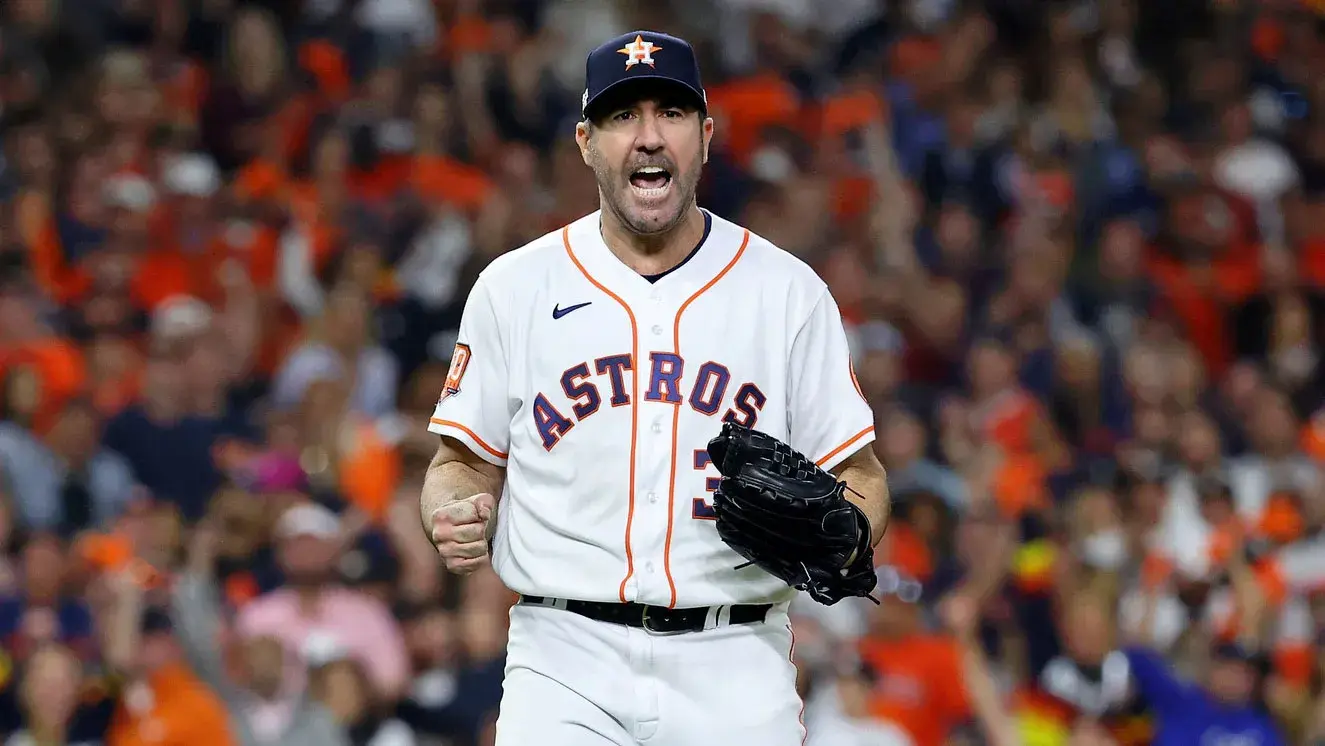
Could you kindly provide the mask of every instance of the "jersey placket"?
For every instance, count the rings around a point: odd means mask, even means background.
[[[672,596],[671,579],[666,562],[670,512],[674,507],[670,494],[673,462],[676,458],[676,430],[679,404],[667,400],[680,396],[679,386],[670,387],[665,380],[658,380],[658,366],[666,363],[655,360],[655,353],[676,354],[675,339],[676,305],[662,289],[655,286],[630,301],[641,327],[636,372],[640,377],[639,447],[635,455],[637,474],[634,513],[631,530],[631,540],[635,561],[634,573],[626,584],[627,599],[658,605],[668,605]]]

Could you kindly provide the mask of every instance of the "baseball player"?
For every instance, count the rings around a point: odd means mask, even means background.
[[[428,429],[442,437],[421,493],[421,517],[448,570],[464,575],[490,562],[503,582],[521,597],[511,611],[507,665],[497,731],[498,746],[801,744],[804,739],[787,608],[798,587],[826,604],[874,589],[872,549],[886,527],[888,500],[884,470],[872,453],[875,420],[854,379],[838,307],[822,281],[803,263],[759,237],[696,206],[695,193],[714,130],[694,53],[685,40],[640,30],[609,41],[589,54],[576,141],[599,186],[600,210],[491,262],[468,297],[447,380]]]

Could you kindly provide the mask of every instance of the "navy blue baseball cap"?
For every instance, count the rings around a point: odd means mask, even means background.
[[[595,104],[605,95],[641,81],[674,85],[693,96],[696,104],[702,112],[707,113],[707,100],[702,84],[697,60],[692,46],[680,38],[661,33],[641,30],[622,35],[603,44],[589,54],[586,61],[586,85],[582,99],[582,116],[588,117]]]

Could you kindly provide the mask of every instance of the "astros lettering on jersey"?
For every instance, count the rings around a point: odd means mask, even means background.
[[[583,600],[688,607],[787,601],[795,591],[756,567],[733,569],[743,561],[717,537],[709,500],[719,477],[704,448],[728,420],[774,435],[829,469],[874,440],[873,416],[855,381],[839,310],[823,281],[806,264],[749,231],[706,212],[706,235],[689,259],[652,283],[616,259],[602,240],[597,212],[495,260],[482,272],[467,301],[450,372],[428,429],[458,440],[480,457],[507,470],[490,557],[498,576],[516,593]]]

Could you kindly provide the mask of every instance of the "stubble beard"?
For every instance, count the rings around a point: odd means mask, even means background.
[[[695,202],[698,182],[702,174],[702,159],[696,162],[688,173],[673,173],[673,186],[679,198],[675,212],[659,226],[648,223],[633,213],[629,203],[631,186],[628,175],[623,175],[621,170],[606,163],[600,152],[590,143],[590,151],[602,206],[613,214],[621,225],[632,233],[642,236],[658,235],[670,231],[683,221],[689,209]]]

